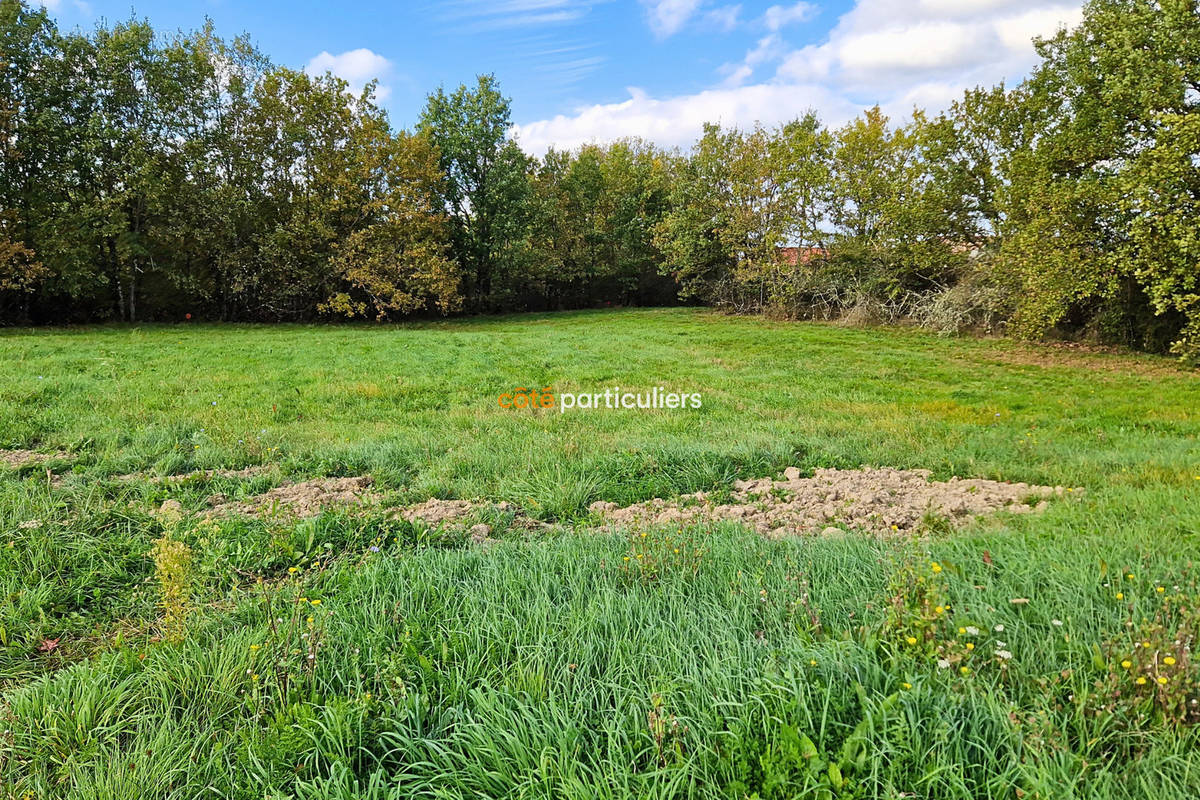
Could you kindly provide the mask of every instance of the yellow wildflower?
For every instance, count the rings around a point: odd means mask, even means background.
[[[1132,662],[1130,660],[1126,659],[1121,662],[1121,666],[1126,669],[1128,669],[1132,666]]]
[[[909,636],[906,640],[909,645],[914,645],[917,643],[917,639],[915,637]]]
[[[1168,666],[1172,666],[1176,664],[1176,660],[1173,656],[1168,656],[1163,659],[1164,664]]]

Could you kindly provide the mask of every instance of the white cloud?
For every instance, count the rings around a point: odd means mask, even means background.
[[[305,72],[311,75],[318,75],[329,72],[346,81],[352,92],[358,94],[369,80],[382,80],[392,73],[392,65],[389,60],[366,48],[359,48],[334,55],[325,50],[312,58],[305,68]],[[384,100],[392,90],[381,82],[377,88],[376,100]]]
[[[588,0],[450,0],[439,5],[444,18],[477,29],[495,29],[543,26],[577,21],[589,12],[591,4]]]
[[[704,15],[703,19],[709,26],[724,32],[732,31],[739,25],[742,8],[740,4],[722,6],[709,10]]]
[[[514,127],[514,132],[529,151],[541,152],[550,146],[565,147],[628,136],[641,136],[665,145],[688,145],[698,136],[705,120],[745,126],[786,121],[813,107],[828,125],[841,124],[869,105],[879,104],[893,118],[905,118],[916,105],[931,111],[942,110],[968,87],[1018,81],[1037,63],[1032,37],[1052,35],[1061,25],[1075,25],[1081,18],[1080,3],[1072,0],[858,0],[853,8],[841,17],[823,41],[798,46],[787,41],[785,27],[813,12],[805,3],[770,8],[757,22],[769,32],[738,62],[721,66],[709,90],[691,95],[657,98],[631,87],[628,100],[580,108],[571,113]],[[668,0],[651,4],[652,22],[657,11],[660,30],[677,31],[695,12],[700,0]]]
[[[805,21],[812,18],[818,11],[817,7],[802,0],[790,6],[772,6],[763,14],[763,22],[770,31],[777,31],[786,26],[795,23]]]
[[[692,17],[701,5],[701,0],[642,0],[647,9],[648,20],[651,29],[659,38],[666,38],[678,32]]]
[[[513,135],[528,152],[541,153],[550,147],[572,148],[592,142],[604,142],[628,136],[640,136],[664,146],[688,146],[695,139],[705,122],[717,122],[728,125],[748,125],[757,120],[767,124],[783,122],[813,109],[820,109],[825,120],[844,121],[853,116],[858,108],[820,86],[761,84],[755,86],[711,89],[698,94],[658,100],[635,88],[628,89],[629,98],[621,102],[580,108],[575,113],[513,127]]]

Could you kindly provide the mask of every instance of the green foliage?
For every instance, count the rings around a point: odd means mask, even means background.
[[[876,106],[837,130],[826,129],[812,111],[776,128],[725,129],[712,124],[684,156],[634,140],[532,157],[512,140],[510,104],[493,76],[430,94],[414,135],[392,129],[369,84],[357,98],[334,75],[313,76],[273,65],[244,38],[223,42],[208,23],[198,31],[161,36],[136,19],[85,32],[59,32],[46,11],[15,0],[0,3],[0,314],[4,322],[204,317],[255,320],[363,317],[379,320],[429,313],[562,309],[601,305],[703,303],[734,311],[872,321],[915,320],[944,333],[976,328],[1032,338],[1069,334],[1200,359],[1200,246],[1196,243],[1200,90],[1200,17],[1195,0],[1090,0],[1077,27],[1036,43],[1042,61],[1020,85],[970,89],[944,113],[891,123]]]
[[[526,290],[543,297],[548,308],[576,307],[593,303],[600,299],[619,304],[671,304],[675,295],[675,282],[658,274],[661,257],[653,243],[654,230],[669,206],[669,189],[673,157],[646,143],[630,139],[605,146],[588,145],[575,152],[549,151],[532,177],[532,212],[529,261],[526,271]]]
[[[441,199],[451,222],[451,238],[454,254],[465,273],[466,293],[470,307],[476,311],[495,304],[494,293],[503,295],[523,263],[523,246],[528,223],[529,159],[508,136],[510,124],[510,101],[500,93],[493,75],[480,75],[475,89],[462,85],[448,95],[442,87],[429,96],[418,127],[438,151],[444,179],[441,183]]]
[[[1197,227],[1194,203],[1187,198],[1197,185],[1193,121],[1200,110],[1200,44],[1200,18],[1195,0],[1094,0],[1085,7],[1082,24],[1038,44],[1043,61],[1012,99],[1021,109],[1013,116],[1019,144],[1004,164],[1003,221],[999,227],[1001,268],[1015,276],[1020,288],[1012,329],[1024,335],[1039,336],[1074,316],[1087,316],[1105,302],[1152,303],[1155,313],[1178,312],[1184,319],[1173,348],[1185,359],[1195,355],[1197,257],[1189,233]],[[1141,326],[1125,342],[1143,347]],[[1123,291],[1130,282],[1140,291]]]

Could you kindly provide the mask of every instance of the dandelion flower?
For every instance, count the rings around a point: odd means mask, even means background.
[[[961,674],[965,675],[969,674],[970,670],[969,668],[965,666],[961,666],[959,670]]]
[[[256,651],[260,649],[260,645],[256,644],[251,644],[248,648],[252,651]]]
[[[1168,680],[1165,676],[1158,676],[1157,681],[1160,685],[1164,685],[1167,684]]]
[[[972,643],[968,643],[966,644],[966,648],[969,652],[970,651],[974,649],[974,644]]]
[[[810,659],[810,663],[809,661],[810,666],[816,666],[818,662],[814,659]]]
[[[1132,581],[1136,578],[1135,577],[1133,573],[1128,573],[1126,576],[1127,580]]]
[[[1172,666],[1176,664],[1176,660],[1173,656],[1168,656],[1163,659],[1164,664],[1168,666]]]
[[[940,573],[942,570],[942,566],[939,562],[931,562],[931,568],[934,573]]]
[[[964,627],[959,627],[957,632],[961,635],[966,634],[966,628]]]
[[[1156,587],[1156,592],[1161,594],[1165,592],[1165,587],[1161,586]]]
[[[906,690],[908,690],[912,689],[912,684],[907,682],[902,682],[902,687]]]
[[[917,639],[915,637],[909,636],[906,640],[909,645],[914,645],[917,643]]]
[[[1122,668],[1128,669],[1132,666],[1132,662],[1127,659],[1121,662]]]
[[[1138,685],[1143,685],[1147,682],[1146,681],[1145,677],[1139,677],[1134,681]]]
[[[1124,597],[1123,593],[1119,592],[1117,592],[1115,596],[1116,600],[1120,600],[1124,599]]]
[[[939,605],[935,609],[936,614],[940,614],[944,613],[945,609],[944,607]]]
[[[322,601],[319,599],[315,599],[311,601],[311,605],[316,606],[320,605]]]
[[[298,572],[298,568],[293,566],[288,568],[288,573],[290,574],[294,574]]]

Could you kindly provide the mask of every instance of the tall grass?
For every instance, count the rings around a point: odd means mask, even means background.
[[[744,320],[676,310],[535,316],[388,328],[147,327],[0,334],[0,445],[71,450],[75,459],[0,475],[0,797],[556,797],[1179,797],[1200,795],[1197,733],[1141,704],[1100,702],[1098,685],[1128,687],[1120,650],[1169,597],[1197,597],[1193,565],[1200,556],[1200,386],[1157,359],[1074,355],[1061,364],[1010,343]],[[628,502],[728,484],[790,467],[853,466],[866,463],[1083,487],[1083,498],[1053,503],[1043,515],[1003,516],[913,543],[856,536],[769,541],[731,525],[602,533],[578,526],[594,499]],[[437,496],[505,499],[554,526],[534,532],[491,516],[498,545],[475,547],[462,530],[433,531],[391,518],[388,509],[328,512],[312,520],[201,518],[213,494],[245,498],[290,477],[374,474],[388,506]],[[517,413],[497,407],[498,393],[534,383],[561,391],[664,385],[705,394],[702,412]],[[151,548],[167,532],[190,552],[189,612],[178,642],[161,638],[161,600]],[[280,466],[252,480],[202,476],[163,484],[152,476],[260,463]],[[905,575],[938,582],[940,612],[919,606]],[[938,653],[905,642],[927,613]],[[188,514],[179,524],[154,512],[168,498]],[[685,539],[698,554],[673,553]]]

